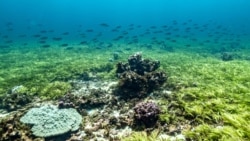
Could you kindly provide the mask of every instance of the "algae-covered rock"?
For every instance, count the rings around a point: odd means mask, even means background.
[[[18,109],[31,102],[33,97],[28,93],[28,89],[24,86],[20,85],[21,86],[16,86],[11,89],[7,94],[0,97],[0,108],[3,108],[9,111],[13,111]]]
[[[117,64],[116,75],[120,80],[119,81],[118,87],[116,92],[115,93],[121,97],[126,99],[129,98],[140,98],[145,97],[154,90],[162,86],[167,79],[167,76],[165,72],[161,71],[157,71],[157,70],[160,66],[160,61],[154,61],[147,59],[143,59],[141,54],[139,53],[135,53],[137,54],[131,55],[128,59],[128,63],[124,63],[120,62]]]
[[[55,82],[50,83],[41,90],[41,96],[45,99],[54,99],[59,98],[59,97],[64,95],[65,94],[71,89],[71,85],[68,83],[59,81],[55,81]]]
[[[56,106],[52,105],[45,105],[39,108],[33,108],[28,111],[20,120],[22,123],[33,125],[31,129],[34,135],[40,137],[49,137],[59,135],[70,132],[70,131],[74,131],[78,130],[80,125],[82,121],[82,117],[81,116],[76,110],[72,108],[66,109],[58,109]]]

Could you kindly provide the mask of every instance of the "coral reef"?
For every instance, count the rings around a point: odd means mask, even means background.
[[[139,98],[144,97],[155,89],[162,85],[167,79],[167,75],[164,72],[155,70],[159,68],[161,62],[157,61],[152,61],[148,59],[142,59],[142,57],[140,53],[136,53],[128,58],[128,63],[121,63],[121,62],[117,64],[117,68],[116,73],[118,78],[120,78],[118,89],[116,93],[122,97],[125,98],[133,98],[137,97]]]
[[[134,117],[136,124],[140,125],[144,125],[147,128],[153,127],[156,123],[159,118],[160,110],[160,109],[155,103],[151,102],[142,102],[137,104],[135,104],[137,105],[133,108],[135,113],[134,116]]]
[[[26,92],[27,90],[28,89],[21,85],[19,86],[17,86],[11,89],[8,94],[4,95],[3,98],[0,99],[0,108],[3,108],[7,110],[8,111],[13,111],[31,102],[32,100],[32,96],[27,94]]]
[[[89,109],[98,108],[103,106],[109,102],[109,98],[106,97],[105,91],[104,91],[100,89],[90,89],[90,94],[88,95],[84,95],[78,96],[71,93],[69,93],[60,98],[58,104],[58,108],[62,109],[63,108],[74,108],[82,115],[86,115],[86,110]]]
[[[159,89],[153,91],[148,98],[156,101],[161,110],[159,122],[160,124],[157,134],[159,138],[153,140],[162,139],[159,137],[172,136],[184,133],[186,140],[249,140],[250,136],[249,106],[249,102],[250,85],[249,80],[250,64],[249,60],[243,60],[237,56],[233,56],[234,61],[221,61],[220,54],[212,55],[203,52],[200,55],[196,53],[179,51],[168,53],[153,47],[153,50],[144,50],[140,48],[144,53],[161,60],[161,69],[172,75],[168,79],[168,83]],[[59,48],[55,48],[58,50],[49,50],[36,57],[34,54],[41,50],[30,51],[23,57],[24,51],[6,55],[1,57],[2,60],[6,60],[7,63],[1,62],[1,71],[0,84],[0,96],[6,96],[12,92],[6,92],[12,87],[22,85],[26,87],[33,94],[40,94],[47,86],[56,81],[66,81],[79,78],[79,85],[70,90],[70,94],[78,95],[79,91],[79,96],[72,99],[78,99],[82,96],[93,101],[98,98],[103,101],[109,101],[102,106],[96,106],[92,109],[87,109],[82,108],[83,113],[85,110],[84,123],[86,130],[83,127],[79,132],[71,134],[77,136],[77,140],[97,140],[101,138],[107,140],[120,140],[116,137],[124,131],[125,127],[133,131],[126,131],[126,134],[121,135],[120,141],[124,139],[124,135],[133,135],[129,140],[138,140],[140,134],[144,134],[141,140],[152,140],[150,135],[155,132],[136,132],[131,124],[134,120],[133,108],[138,99],[130,99],[127,101],[109,92],[98,92],[95,97],[85,89],[92,89],[92,81],[85,85],[83,85],[81,80],[96,80],[94,76],[100,76],[100,74],[106,78],[114,78],[114,70],[106,72],[96,71],[91,74],[90,68],[99,68],[100,64],[105,64],[110,56],[110,50],[98,52],[93,52],[93,49],[86,51],[81,51],[59,52],[63,54],[54,57],[58,52]],[[20,127],[20,121],[18,117],[13,119],[8,117],[9,121],[1,119],[8,114],[0,113],[0,140],[21,140],[20,138],[28,140],[24,137],[10,131],[13,129],[22,135],[27,135],[30,140],[34,140],[29,128],[25,127]],[[127,60],[126,55],[139,49],[138,48],[126,47],[130,49],[120,53],[120,58],[116,61]],[[100,88],[104,88],[111,82],[101,81],[94,81],[97,90]],[[249,56],[249,51],[244,50],[236,53],[232,52],[232,55]],[[128,63],[120,63],[120,66],[127,71],[131,71]],[[65,108],[78,107],[68,100]],[[83,104],[83,107],[91,107],[92,102]],[[38,105],[37,101],[32,101],[31,106]],[[23,112],[24,107],[13,112]],[[24,59],[14,64],[8,62],[16,62],[17,59]],[[78,77],[84,72],[90,72],[82,75],[82,79]],[[130,97],[136,97],[136,92]],[[64,99],[70,99],[71,95]],[[110,62],[112,66],[115,61]],[[13,126],[6,125],[9,123]],[[33,63],[35,59],[37,63]],[[45,97],[47,93],[43,93]],[[45,140],[43,137],[39,139]],[[169,140],[165,138],[161,140]],[[88,95],[83,95],[89,93]]]
[[[80,114],[74,109],[73,108],[63,109],[59,109],[55,106],[51,105],[44,105],[44,106],[37,108],[33,108],[28,111],[25,115],[21,117],[20,121],[23,123],[32,125],[31,129],[34,135],[38,137],[48,137],[55,136],[78,130],[82,122],[82,118]]]
[[[116,72],[118,76],[124,72],[131,70],[132,71],[140,75],[144,75],[145,73],[152,72],[159,68],[160,66],[160,61],[152,61],[148,59],[143,59],[141,53],[135,53],[135,54],[130,56],[128,59],[128,63],[121,63],[121,62],[117,64],[117,68]]]
[[[19,121],[18,119],[20,115],[19,114],[15,114],[3,119],[1,119],[0,124],[1,129],[0,130],[0,139],[1,141],[5,141],[24,140],[32,140],[31,133],[29,129],[18,122]]]

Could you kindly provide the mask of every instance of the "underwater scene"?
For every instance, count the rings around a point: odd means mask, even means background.
[[[250,141],[250,0],[245,0],[0,0],[0,141],[163,141]]]

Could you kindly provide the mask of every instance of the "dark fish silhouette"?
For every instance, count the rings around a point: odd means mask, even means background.
[[[61,34],[63,35],[69,35],[69,32],[65,32],[63,33]]]
[[[8,44],[13,43],[13,40],[8,40],[4,42]]]
[[[67,47],[69,45],[66,43],[59,45],[62,47]]]
[[[151,29],[156,29],[158,27],[154,26],[150,26]]]
[[[71,50],[75,48],[72,47],[69,47],[65,48],[65,50]]]
[[[116,29],[119,29],[123,26],[116,26]]]
[[[106,23],[101,23],[100,26],[104,27],[108,27],[110,26]]]
[[[47,42],[43,40],[39,41],[38,42],[38,43],[43,44],[45,44]]]
[[[44,48],[49,48],[51,46],[47,44],[40,47]]]
[[[18,36],[21,38],[26,37],[28,35],[22,34]]]
[[[49,38],[46,36],[42,37],[41,36],[40,40],[47,40]]]
[[[112,43],[108,43],[107,48],[108,46],[108,48],[113,46],[113,44]]]
[[[14,28],[8,28],[7,31],[9,31],[9,32],[14,30],[12,29]]]
[[[86,32],[94,32],[94,30],[92,29],[87,29]]]
[[[11,46],[7,45],[0,45],[0,48],[9,48]]]
[[[55,30],[50,30],[47,32],[53,33],[54,31]]]
[[[37,38],[41,36],[40,34],[37,34],[33,35],[33,37]]]
[[[119,32],[119,30],[117,29],[112,29],[111,32]]]
[[[87,41],[83,41],[79,43],[80,45],[87,44]]]
[[[41,30],[40,33],[47,33],[47,31],[45,30]]]
[[[14,24],[12,22],[8,22],[4,25],[8,26],[12,26]]]
[[[53,37],[55,38],[51,38],[56,41],[61,41],[63,39],[60,37]]]

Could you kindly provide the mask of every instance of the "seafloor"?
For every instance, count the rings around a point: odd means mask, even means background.
[[[114,43],[112,47],[106,48],[93,48],[94,45],[74,45],[70,48],[65,49],[55,44],[51,43],[49,48],[42,48],[30,45],[22,48],[18,45],[14,45],[10,48],[2,48],[0,52],[0,80],[1,110],[0,115],[1,121],[0,140],[96,140],[152,141],[163,140],[250,140],[250,56],[250,42],[245,42],[232,50],[230,49],[223,52],[218,51],[219,47],[211,48],[208,44],[201,46],[185,46],[180,43],[169,50],[156,46],[144,47],[138,43],[129,45],[120,43]],[[46,138],[33,136],[29,126],[20,122],[20,117],[32,107],[36,107],[46,104],[52,104],[57,105],[60,98],[67,95],[72,97],[83,94],[86,101],[81,114],[83,118],[81,126],[79,130],[63,135]],[[112,91],[116,87],[119,80],[115,75],[117,62],[126,62],[129,56],[139,51],[144,58],[161,61],[159,70],[164,71],[168,77],[167,81],[159,88],[152,92],[146,97],[134,100],[122,100],[118,101]],[[156,125],[149,129],[145,128],[138,128],[133,125],[133,106],[137,103],[143,101],[153,101],[160,107],[161,111]]]

